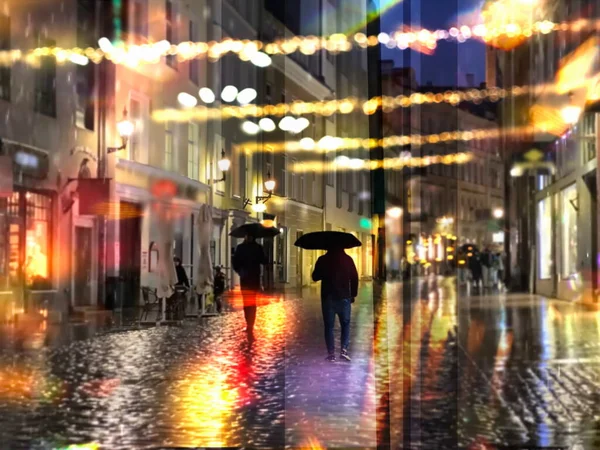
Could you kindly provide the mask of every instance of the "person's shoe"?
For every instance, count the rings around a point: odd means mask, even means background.
[[[331,354],[327,356],[326,361],[331,362],[335,362],[336,360],[336,358],[334,354]]]
[[[351,359],[349,355],[347,350],[343,349],[340,354],[340,358],[346,361],[351,361]]]

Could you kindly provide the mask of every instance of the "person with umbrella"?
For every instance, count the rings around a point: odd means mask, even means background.
[[[244,314],[247,326],[246,331],[249,339],[254,339],[254,326],[256,318],[257,300],[257,293],[262,290],[261,275],[261,266],[267,264],[267,260],[262,245],[255,241],[257,238],[268,237],[276,235],[280,232],[272,227],[265,227],[260,224],[246,224],[232,231],[231,236],[236,237],[244,236],[244,241],[236,247],[232,260],[233,269],[240,277],[240,283],[244,307]]]
[[[326,231],[324,232],[308,233],[300,238],[295,245],[302,248],[327,250],[326,254],[319,257],[316,263],[312,276],[313,282],[321,281],[321,297],[325,339],[328,355],[326,359],[331,362],[336,362],[334,333],[335,319],[338,315],[341,328],[341,349],[340,358],[347,361],[352,361],[349,355],[351,306],[357,296],[358,286],[358,273],[352,258],[345,253],[344,249],[356,247],[362,245],[356,237],[348,233]]]

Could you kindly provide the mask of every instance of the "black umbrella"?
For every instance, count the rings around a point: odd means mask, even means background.
[[[334,231],[320,231],[308,233],[302,236],[296,241],[294,245],[301,248],[309,250],[327,250],[335,248],[340,248],[347,249],[361,246],[362,244],[355,236],[349,233]]]
[[[237,238],[245,238],[248,234],[258,239],[263,238],[271,238],[276,236],[281,233],[278,228],[274,227],[267,227],[259,223],[249,223],[241,226],[231,231],[230,236]]]

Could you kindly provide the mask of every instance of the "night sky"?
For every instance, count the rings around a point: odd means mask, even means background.
[[[475,84],[485,81],[485,50],[483,44],[473,40],[460,44],[440,41],[434,54],[429,56],[410,51],[410,65],[416,69],[418,83],[422,85],[430,81],[435,85],[466,85],[466,73],[473,73],[475,77]],[[458,24],[463,25],[469,18],[473,21],[483,0],[403,0],[411,2],[412,25],[417,28],[438,29],[447,29]],[[382,30],[389,33],[394,31],[405,22],[403,18],[403,2],[396,0],[380,0],[382,5],[399,2],[383,13],[381,26]],[[382,52],[382,59],[394,59],[396,66],[402,67],[407,64],[403,61],[403,51],[384,48]]]

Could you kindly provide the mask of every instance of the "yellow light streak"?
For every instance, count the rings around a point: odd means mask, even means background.
[[[309,152],[325,153],[336,152],[340,150],[370,150],[378,148],[391,148],[410,145],[416,147],[428,144],[434,144],[442,142],[479,140],[498,138],[513,135],[520,135],[525,132],[533,130],[533,127],[517,127],[513,129],[494,128],[486,129],[478,129],[467,131],[451,131],[428,135],[398,135],[390,136],[380,139],[345,138],[326,136],[312,145],[307,145],[305,140],[272,142],[259,143],[250,141],[239,144],[238,147],[249,153],[262,152],[265,146],[269,146],[269,151],[290,153],[295,152]],[[424,156],[424,160],[445,156],[437,156]],[[407,159],[402,156],[395,159]]]
[[[424,157],[400,158],[385,158],[382,160],[360,160],[360,164],[351,164],[329,163],[321,161],[305,161],[301,163],[297,163],[292,166],[292,170],[297,173],[308,172],[314,172],[321,173],[335,170],[340,171],[348,170],[351,171],[358,171],[382,169],[389,170],[399,170],[408,167],[426,167],[435,164],[442,164],[446,165],[461,164],[467,163],[473,159],[473,153],[463,152],[465,153],[457,153],[440,156],[440,155]]]
[[[356,112],[361,112],[367,115],[372,115],[381,108],[386,114],[400,108],[407,108],[417,105],[447,103],[455,106],[463,102],[499,101],[504,98],[561,91],[561,87],[555,84],[543,84],[545,85],[516,86],[509,88],[500,88],[457,90],[440,93],[429,92],[406,95],[376,97],[366,100],[360,100],[355,97],[334,100],[309,102],[299,101],[269,105],[224,106],[220,108],[211,108],[204,106],[182,110],[176,109],[165,109],[153,111],[152,120],[159,122],[173,122],[186,123],[192,121],[202,122],[216,120],[239,119],[252,118],[314,115],[327,117],[337,114],[350,114]]]
[[[33,65],[39,64],[39,58],[45,56],[54,56],[59,63],[83,61],[82,56],[96,64],[106,59],[118,64],[134,67],[144,64],[158,64],[163,56],[174,55],[181,61],[202,58],[217,61],[228,54],[234,54],[244,61],[250,61],[259,51],[269,55],[288,55],[299,52],[309,56],[323,50],[332,53],[349,52],[356,48],[367,48],[381,45],[402,50],[409,48],[420,49],[434,49],[440,40],[455,40],[461,43],[471,39],[478,39],[492,44],[500,39],[522,37],[526,39],[538,34],[548,34],[553,32],[588,31],[600,29],[600,21],[588,20],[560,23],[543,20],[524,26],[516,23],[480,24],[445,30],[412,29],[390,33],[382,33],[377,36],[368,36],[361,32],[347,35],[339,33],[327,36],[296,36],[267,43],[259,41],[227,39],[208,42],[182,42],[177,44],[164,40],[157,42],[139,45],[129,45],[107,46],[103,49],[97,48],[78,48],[42,47],[27,51],[15,49],[0,52],[0,65],[11,65],[18,61]]]

